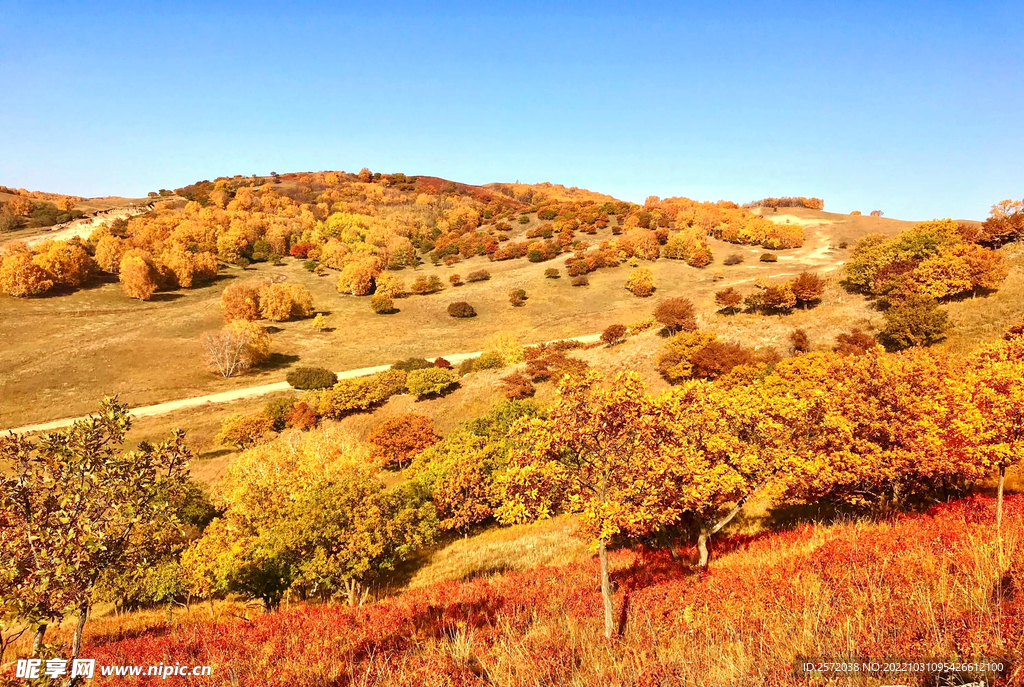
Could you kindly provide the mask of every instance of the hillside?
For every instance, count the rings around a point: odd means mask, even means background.
[[[98,617],[87,631],[86,648],[99,664],[175,664],[215,666],[213,678],[192,678],[191,684],[226,684],[226,672],[237,685],[337,685],[752,684],[769,686],[803,684],[792,675],[796,656],[845,657],[852,646],[865,656],[984,656],[1005,659],[1007,666],[1024,653],[1024,609],[1018,589],[1023,582],[1020,551],[1024,502],[1019,496],[1009,502],[1011,527],[1002,554],[993,546],[989,524],[993,502],[980,498],[934,507],[929,512],[868,521],[790,525],[781,531],[729,538],[721,543],[709,570],[701,573],[663,553],[639,548],[614,551],[612,565],[628,615],[620,618],[621,636],[609,646],[600,637],[600,596],[594,585],[596,562],[589,560],[460,582],[440,583],[358,609],[337,605],[299,604],[272,615],[240,617],[240,609],[221,608],[214,623],[204,607],[181,613],[171,627],[156,613],[138,616],[128,628],[116,616]],[[928,684],[939,674],[877,674],[865,684]],[[1024,679],[1021,666],[1014,666],[988,685],[1021,685]],[[97,684],[149,684],[143,680],[120,677],[97,680]]]
[[[395,274],[406,281],[436,276],[447,289],[431,296],[411,296],[397,301],[397,313],[384,317],[373,314],[366,299],[337,291],[337,269],[308,272],[299,258],[283,257],[280,264],[253,262],[243,269],[223,263],[215,280],[185,289],[156,292],[148,302],[125,296],[114,275],[103,273],[83,287],[40,298],[0,298],[0,317],[5,323],[0,364],[14,372],[0,383],[6,402],[0,410],[0,427],[12,427],[86,413],[102,394],[117,393],[133,407],[281,379],[286,368],[312,364],[338,370],[387,363],[409,355],[434,356],[447,352],[480,350],[494,331],[512,332],[528,343],[599,332],[616,321],[628,323],[649,315],[654,304],[637,299],[622,287],[633,267],[628,262],[589,273],[589,287],[573,288],[561,259],[533,263],[524,258],[494,261],[492,255],[472,253],[454,255],[432,264],[425,253],[419,264],[396,268]],[[579,212],[613,203],[609,196],[549,185],[494,185],[474,187],[422,176],[414,183],[383,185],[340,180],[336,204],[405,225],[413,238],[441,214],[467,207],[493,216],[471,235],[498,236],[501,246],[536,242],[529,237],[551,221],[542,220],[536,203],[561,209],[576,233],[594,245],[624,238],[634,218],[643,218],[644,208],[618,203],[625,233],[614,222],[579,225]],[[762,318],[727,320],[715,315],[714,292],[729,286],[748,289],[759,279],[790,277],[805,269],[834,274],[847,252],[837,247],[871,232],[896,233],[910,224],[885,218],[837,215],[803,208],[782,208],[771,219],[802,226],[803,246],[778,251],[778,263],[760,263],[761,247],[737,245],[709,235],[705,240],[715,260],[709,267],[692,267],[683,260],[658,260],[650,264],[658,289],[655,300],[684,294],[695,302],[706,321],[728,328],[736,325],[741,338],[766,325]],[[221,292],[234,281],[255,282],[264,278],[283,279],[309,288],[316,310],[329,315],[334,327],[313,337],[302,320],[274,324],[272,363],[243,377],[223,380],[209,374],[201,365],[200,335],[219,326]],[[836,292],[819,314],[835,309],[811,335],[831,340],[839,330],[872,318],[865,306]],[[276,193],[314,200],[300,173],[256,180]],[[464,322],[447,317],[445,309],[452,300],[468,300],[479,316]],[[449,287],[449,278],[482,269],[490,271],[490,280]],[[757,346],[780,341],[787,332],[771,326],[755,335]],[[506,296],[513,288],[526,289],[530,299],[524,308],[510,308]],[[167,196],[162,213],[179,212],[186,202],[183,196]],[[178,189],[187,196],[205,199],[213,183]],[[86,236],[94,230],[100,218],[63,231]],[[545,279],[545,271],[553,266],[562,270],[562,279]],[[722,265],[728,255],[743,256],[741,265]],[[324,214],[320,203],[309,212]],[[326,185],[320,196],[335,193]],[[662,219],[671,231],[676,222]],[[39,239],[68,237],[43,234]]]

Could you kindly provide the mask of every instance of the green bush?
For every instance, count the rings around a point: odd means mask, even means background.
[[[407,372],[409,372],[420,369],[424,369],[435,366],[434,364],[423,358],[410,357],[399,361],[390,366],[392,370],[401,370]]]
[[[521,224],[527,224],[531,221],[528,215],[523,215],[519,217],[518,222]]]
[[[760,256],[760,262],[770,263],[774,263],[778,261],[778,258],[775,254],[765,253]]]
[[[886,324],[880,335],[883,342],[889,349],[903,349],[915,346],[928,346],[945,338],[949,325],[947,313],[939,307],[934,299],[917,297],[891,307],[884,313]]]
[[[558,268],[549,268],[545,270],[544,275],[547,278],[552,279],[556,279],[560,278],[560,272]]]
[[[478,371],[501,368],[505,366],[503,357],[498,351],[488,351],[473,359],[473,370]]]
[[[376,314],[390,314],[396,311],[391,297],[383,293],[372,295],[370,302],[371,307]]]
[[[430,396],[439,394],[458,383],[459,377],[458,373],[451,370],[431,366],[433,367],[415,370],[409,373],[406,384],[408,391],[418,397]]]
[[[307,390],[324,389],[332,387],[337,383],[337,376],[332,372],[324,368],[316,367],[301,367],[293,370],[288,373],[286,378],[288,383],[293,387],[298,389]]]
[[[448,314],[452,317],[461,318],[469,318],[477,316],[475,310],[469,303],[463,301],[461,302],[455,302],[450,304],[447,309]]]
[[[266,404],[263,413],[273,421],[273,427],[275,431],[281,431],[285,428],[287,415],[291,412],[298,401],[298,397],[293,396],[286,397],[273,400]]]

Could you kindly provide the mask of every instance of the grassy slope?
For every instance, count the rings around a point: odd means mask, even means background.
[[[1024,582],[1021,549],[1024,538],[1024,497],[1010,498],[1002,553],[992,540],[992,499],[980,497],[938,507],[926,514],[828,524],[804,524],[754,536],[735,536],[718,542],[710,570],[704,575],[660,553],[621,549],[611,555],[621,636],[609,646],[603,640],[595,561],[578,558],[566,565],[500,574],[488,579],[441,583],[360,609],[331,605],[295,606],[273,615],[236,619],[222,605],[219,621],[210,624],[205,608],[195,608],[169,629],[159,613],[145,613],[129,618],[96,618],[87,630],[85,654],[103,663],[214,664],[214,678],[190,684],[287,685],[369,685],[726,684],[793,685],[790,665],[795,655],[844,656],[853,648],[871,657],[1018,657],[1024,649],[1024,597],[1014,592]],[[548,524],[548,532],[535,528],[534,542],[559,528]],[[1022,684],[1021,667],[1009,681],[992,684]],[[481,539],[477,552],[495,541]],[[895,684],[892,679],[862,684]]]
[[[627,323],[649,316],[658,297],[684,295],[693,298],[702,314],[714,319],[713,292],[730,284],[751,291],[755,278],[792,275],[803,269],[834,269],[846,253],[828,247],[880,228],[894,234],[906,225],[901,221],[839,216],[844,220],[807,228],[808,242],[802,249],[781,252],[778,264],[758,263],[761,250],[712,241],[717,263],[701,271],[676,261],[660,260],[650,264],[659,289],[654,298],[639,301],[622,288],[631,268],[627,265],[590,274],[590,287],[573,288],[567,279],[544,279],[544,270],[563,261],[535,264],[522,260],[493,263],[478,257],[450,268],[427,266],[403,272],[408,284],[417,276],[438,274],[446,284],[450,274],[488,268],[493,279],[398,302],[399,313],[389,316],[373,315],[366,298],[339,295],[334,288],[335,272],[322,277],[305,272],[294,259],[277,268],[265,264],[247,271],[227,270],[210,286],[157,295],[146,304],[126,298],[117,283],[98,284],[67,295],[38,299],[0,298],[0,368],[11,371],[0,380],[0,427],[16,426],[89,412],[103,394],[118,393],[131,405],[140,405],[280,380],[289,365],[320,365],[340,369],[387,363],[400,357],[480,350],[495,331],[512,331],[528,342],[598,332],[615,321]],[[305,320],[275,326],[272,365],[246,376],[224,381],[202,369],[199,335],[220,326],[219,294],[232,279],[255,279],[279,273],[312,289],[316,308],[330,313],[334,330],[317,336]],[[444,310],[452,300],[469,300],[480,314],[475,319],[462,321],[449,318]],[[511,308],[507,299],[512,288],[525,288],[531,297],[524,308]],[[727,268],[719,261],[732,252],[746,255],[745,263]],[[865,316],[842,306],[836,326]],[[515,225],[514,239],[539,222],[534,218],[530,225]],[[750,320],[746,329],[760,330],[765,323]],[[767,344],[779,338],[777,333],[762,337]],[[611,238],[609,228],[594,239]]]

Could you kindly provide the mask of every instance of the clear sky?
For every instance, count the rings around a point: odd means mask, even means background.
[[[998,199],[1024,197],[1024,27],[1021,1],[1011,2],[659,2],[359,2],[60,3],[0,0],[0,184],[81,195],[135,195],[223,175],[334,169],[433,175],[470,183],[548,181],[584,187],[638,202],[651,195],[746,201],[770,195],[820,196],[832,211],[879,210],[898,218],[983,218]]]

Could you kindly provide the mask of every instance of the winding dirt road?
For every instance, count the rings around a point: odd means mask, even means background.
[[[135,408],[129,411],[131,416],[136,418],[160,415],[186,408],[198,406],[209,403],[226,403],[292,389],[286,381],[260,385],[202,396],[183,399]],[[14,428],[3,431],[18,433],[44,432],[69,426],[86,417],[76,417],[57,420]],[[339,379],[348,379],[365,376],[389,369],[390,364],[371,367],[359,368],[336,373]],[[433,357],[442,357],[454,364],[481,355],[480,351],[445,355]],[[570,338],[581,343],[593,343],[600,340],[600,334],[593,334]]]

